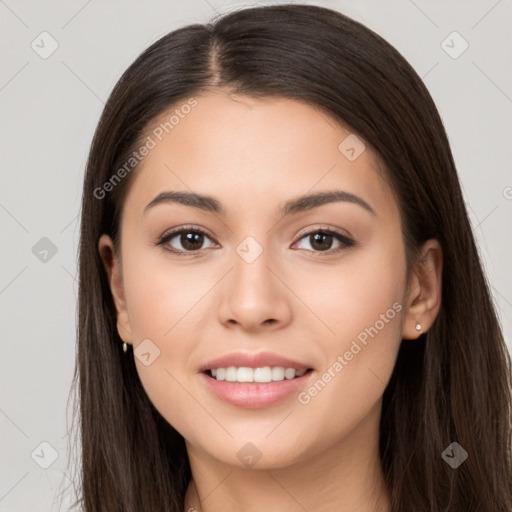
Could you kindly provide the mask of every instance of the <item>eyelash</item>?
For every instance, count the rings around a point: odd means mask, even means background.
[[[355,245],[355,241],[336,229],[332,228],[317,228],[302,234],[297,241],[297,242],[313,234],[320,233],[324,235],[333,235],[342,245],[335,249],[330,249],[326,251],[318,251],[306,250],[309,252],[320,255],[333,255],[347,248]],[[211,235],[200,228],[192,226],[183,226],[164,235],[158,239],[155,245],[162,246],[178,235],[185,233],[193,233],[200,234],[209,238],[212,239]],[[165,250],[179,256],[198,256],[202,250],[192,251],[184,251],[173,249],[175,248],[164,247]]]

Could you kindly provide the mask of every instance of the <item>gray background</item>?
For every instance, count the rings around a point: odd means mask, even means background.
[[[195,0],[187,2],[74,0],[65,2],[0,0],[0,37],[3,49],[0,73],[1,164],[0,216],[3,247],[0,280],[0,300],[2,356],[0,362],[0,512],[59,510],[55,494],[70,482],[71,468],[67,466],[70,409],[65,412],[74,363],[78,220],[84,165],[94,129],[107,96],[123,71],[143,49],[167,32],[190,23],[208,21],[213,15],[239,7],[264,4],[214,0]],[[437,105],[448,132],[473,225],[508,344],[512,347],[512,239],[512,0],[450,1],[401,0],[393,1],[330,1],[308,2],[339,10],[381,34],[405,56],[424,80]],[[59,46],[48,56],[53,41]],[[469,46],[460,56],[466,40]]]

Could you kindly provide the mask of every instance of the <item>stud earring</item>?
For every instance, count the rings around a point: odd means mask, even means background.
[[[420,332],[421,334],[422,326],[421,328],[421,324],[418,323],[415,327],[419,334]]]
[[[123,342],[123,352],[126,353],[128,348],[127,344],[125,343],[127,342]]]

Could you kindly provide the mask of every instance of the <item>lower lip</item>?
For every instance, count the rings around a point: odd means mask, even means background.
[[[267,407],[277,403],[297,392],[303,387],[314,371],[310,371],[300,377],[287,380],[264,383],[243,383],[223,381],[219,381],[204,373],[199,374],[205,383],[216,397],[234,406],[249,409],[257,409]]]

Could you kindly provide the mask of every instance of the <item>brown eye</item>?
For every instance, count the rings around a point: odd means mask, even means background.
[[[204,237],[201,233],[193,232],[195,233],[190,232],[186,233],[182,233],[179,240],[183,248],[187,250],[193,251],[201,249],[204,242]]]
[[[354,245],[354,241],[348,237],[340,233],[330,230],[323,229],[321,230],[310,231],[310,232],[302,236],[297,244],[298,244],[304,241],[308,243],[309,247],[298,247],[300,248],[319,253],[326,252],[332,254]]]
[[[323,251],[328,250],[332,247],[333,241],[333,236],[327,233],[323,233],[317,232],[319,233],[311,234],[309,236],[309,241],[311,246],[316,250]]]
[[[206,240],[211,240],[209,236],[202,230],[195,228],[183,228],[165,235],[158,241],[158,245],[163,245],[165,249],[178,255],[184,255],[201,251]],[[216,245],[212,242],[211,247]]]

